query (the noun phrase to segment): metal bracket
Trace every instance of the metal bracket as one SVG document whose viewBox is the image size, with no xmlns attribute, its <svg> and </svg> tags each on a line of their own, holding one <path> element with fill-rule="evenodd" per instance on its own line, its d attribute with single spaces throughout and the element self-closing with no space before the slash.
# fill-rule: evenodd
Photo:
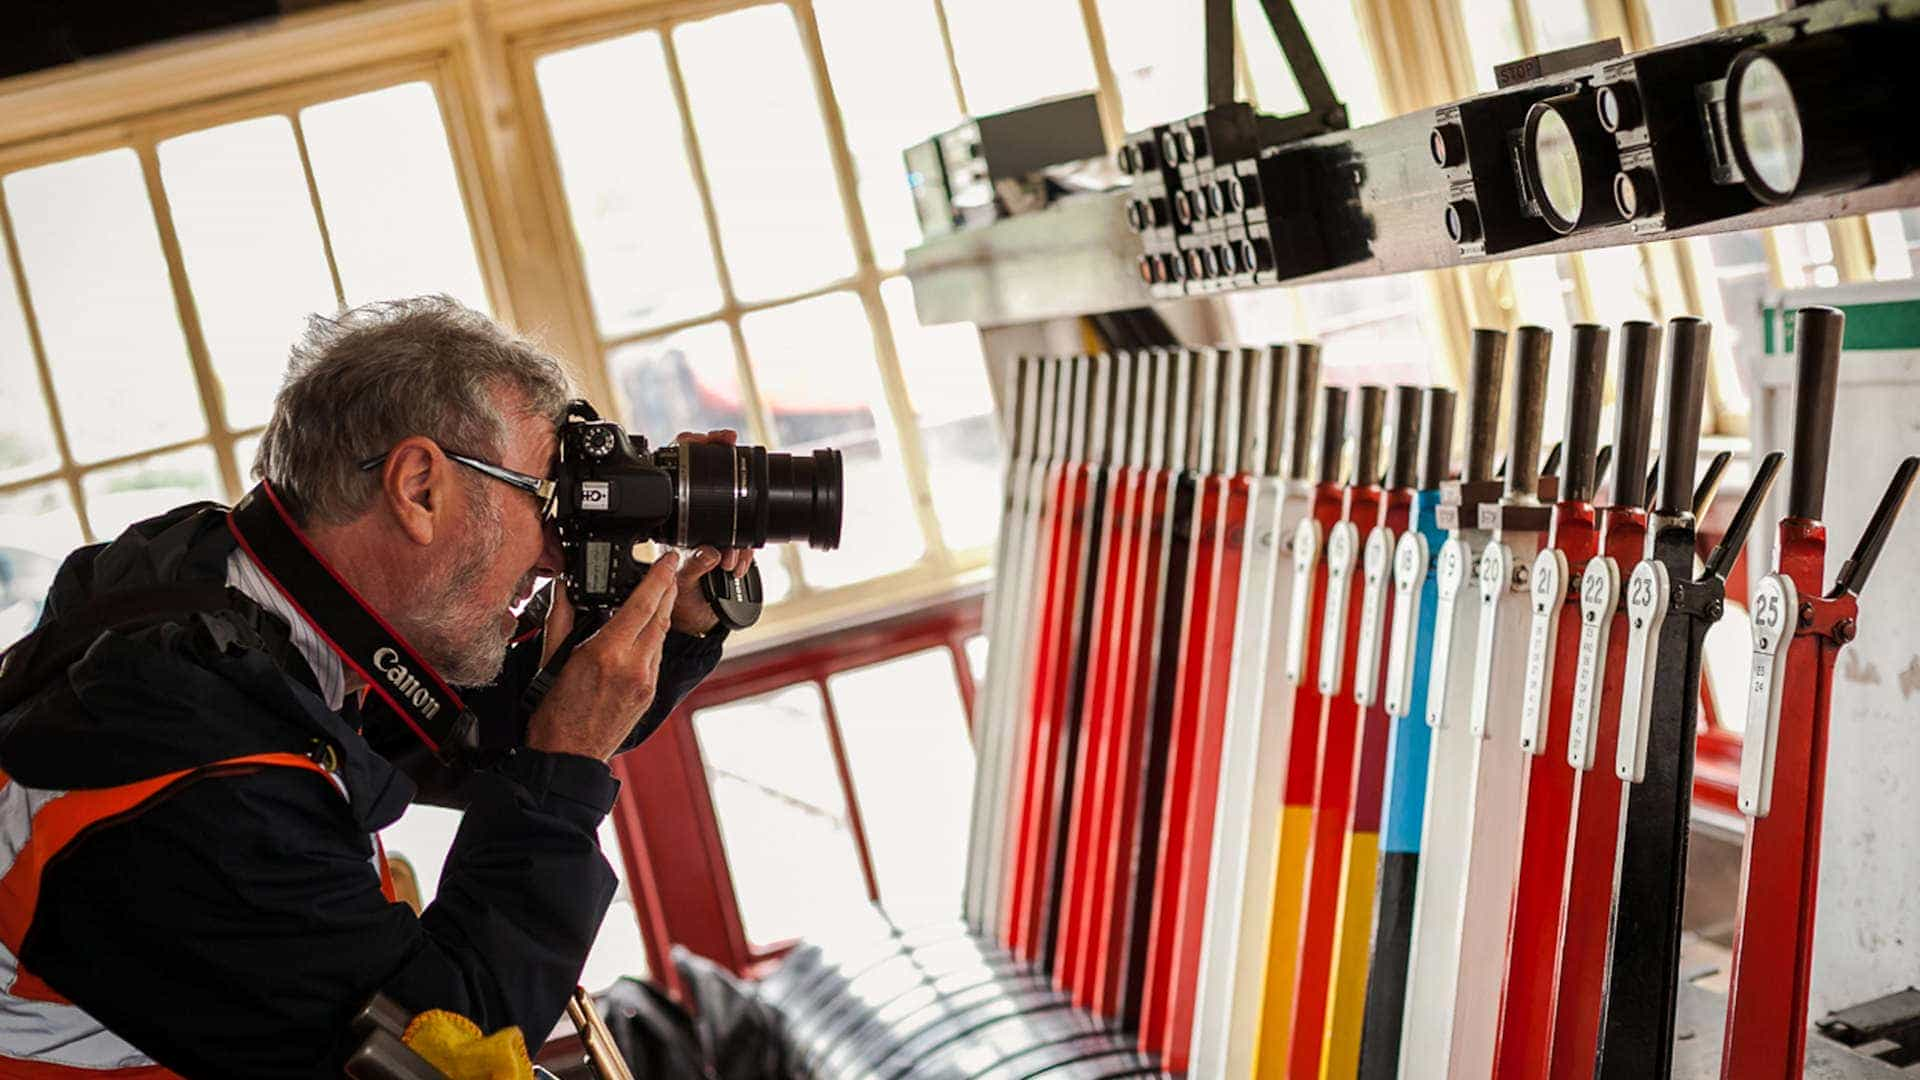
<svg viewBox="0 0 1920 1080">
<path fill-rule="evenodd" d="M 1291 0 L 1261 0 L 1268 24 L 1308 105 L 1304 112 L 1280 119 L 1272 141 L 1285 142 L 1349 128 L 1346 108 L 1337 98 Z M 1233 0 L 1205 0 L 1205 71 L 1208 109 L 1234 103 Z"/>
</svg>

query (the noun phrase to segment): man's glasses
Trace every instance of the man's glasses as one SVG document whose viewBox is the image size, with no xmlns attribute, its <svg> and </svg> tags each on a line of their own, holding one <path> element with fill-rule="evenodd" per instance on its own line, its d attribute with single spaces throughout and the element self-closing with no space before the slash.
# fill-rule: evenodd
<svg viewBox="0 0 1920 1080">
<path fill-rule="evenodd" d="M 549 518 L 554 508 L 557 485 L 552 479 L 541 478 L 520 472 L 442 447 L 442 452 L 451 460 L 528 494 L 539 502 L 541 519 Z M 371 471 L 383 465 L 391 455 L 387 452 L 359 462 L 360 471 Z"/>
</svg>

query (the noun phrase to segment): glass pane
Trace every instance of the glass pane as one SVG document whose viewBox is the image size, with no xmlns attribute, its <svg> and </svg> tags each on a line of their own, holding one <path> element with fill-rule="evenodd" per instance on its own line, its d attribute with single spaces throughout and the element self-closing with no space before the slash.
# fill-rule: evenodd
<svg viewBox="0 0 1920 1080">
<path fill-rule="evenodd" d="M 243 428 L 265 423 L 283 376 L 289 344 L 298 334 L 307 313 L 334 311 L 337 303 L 291 125 L 285 117 L 269 116 L 203 131 L 162 142 L 158 149 L 161 171 L 211 361 L 222 386 L 226 421 L 231 428 Z"/>
<path fill-rule="evenodd" d="M 1584 0 L 1529 0 L 1529 9 L 1532 19 L 1537 50 L 1542 53 L 1585 43 L 1595 38 L 1590 13 Z"/>
<path fill-rule="evenodd" d="M 205 500 L 220 500 L 223 496 L 212 450 L 205 446 L 196 446 L 89 473 L 81 480 L 89 521 L 97 539 L 111 539 L 136 522 L 160 515 L 185 504 Z"/>
<path fill-rule="evenodd" d="M 61 561 L 84 541 L 64 483 L 50 483 L 0 495 L 0 651 L 36 626 L 46 592 Z"/>
<path fill-rule="evenodd" d="M 1496 66 L 1522 57 L 1525 51 L 1510 0 L 1460 0 L 1460 11 L 1467 33 L 1473 74 L 1477 91 L 1493 90 L 1496 85 L 1494 70 Z"/>
<path fill-rule="evenodd" d="M 838 716 L 882 900 L 892 918 L 910 924 L 958 916 L 975 760 L 949 649 L 938 647 L 831 677 L 827 684 Z"/>
<path fill-rule="evenodd" d="M 250 488 L 258 481 L 253 472 L 260 441 L 260 434 L 241 437 L 235 441 L 233 451 L 237 474 L 243 487 Z"/>
<path fill-rule="evenodd" d="M 1874 260 L 1874 275 L 1876 280 L 1898 280 L 1913 276 L 1913 262 L 1901 221 L 1901 213 L 1897 211 L 1884 211 L 1866 215 Z"/>
<path fill-rule="evenodd" d="M 717 309 L 721 296 L 702 211 L 688 162 L 680 111 L 674 100 L 658 33 L 646 31 L 541 57 L 535 68 L 571 217 L 599 327 L 604 334 L 619 334 Z"/>
<path fill-rule="evenodd" d="M 923 327 L 915 316 L 910 284 L 901 277 L 884 282 L 881 289 L 903 375 L 927 456 L 928 485 L 947 545 L 957 551 L 991 544 L 997 533 L 1002 479 L 1001 442 L 997 418 L 978 332 L 970 323 Z"/>
<path fill-rule="evenodd" d="M 428 83 L 412 82 L 310 107 L 300 112 L 304 134 L 347 304 L 444 292 L 476 310 L 488 310 L 489 305 L 437 101 Z"/>
<path fill-rule="evenodd" d="M 739 380 L 735 353 L 727 325 L 711 322 L 663 337 L 622 346 L 609 352 L 608 366 L 624 404 L 624 421 L 631 432 L 645 436 L 652 445 L 666 445 L 682 430 L 699 433 L 728 427 L 749 438 L 746 399 Z"/>
<path fill-rule="evenodd" d="M 599 847 L 620 881 L 612 904 L 600 927 L 579 982 L 590 989 L 600 990 L 624 975 L 647 975 L 648 965 L 628 889 L 615 826 L 610 817 L 602 821 L 598 831 Z M 458 810 L 416 803 L 408 807 L 401 818 L 380 832 L 380 838 L 390 861 L 404 860 L 414 873 L 423 906 L 435 901 L 445 864 L 464 815 Z"/>
<path fill-rule="evenodd" d="M 944 7 L 954 51 L 969 109 L 977 116 L 1003 111 L 1056 95 L 1091 91 L 1097 85 L 1083 19 L 1076 0 L 946 0 Z"/>
<path fill-rule="evenodd" d="M 1332 384 L 1379 383 L 1427 384 L 1433 376 L 1431 339 L 1423 327 L 1420 279 L 1412 274 L 1389 277 L 1337 282 L 1305 287 L 1299 290 L 1308 323 L 1322 347 L 1323 377 Z"/>
<path fill-rule="evenodd" d="M 746 936 L 761 945 L 808 934 L 817 935 L 866 906 L 867 898 L 842 791 L 827 737 L 822 699 L 813 683 L 802 683 L 759 697 L 694 712 L 692 721 L 701 750 Z"/>
<path fill-rule="evenodd" d="M 206 425 L 138 157 L 131 150 L 121 149 L 13 173 L 5 179 L 5 192 L 34 309 L 73 452 L 78 460 L 93 461 L 205 434 Z"/>
<path fill-rule="evenodd" d="M 1638 247 L 1597 248 L 1582 253 L 1588 289 L 1592 300 L 1594 321 L 1615 327 L 1626 320 L 1655 320 L 1655 312 L 1651 303 L 1641 251 Z"/>
<path fill-rule="evenodd" d="M 969 666 L 977 687 L 984 686 L 989 648 L 989 643 L 984 633 L 967 638 L 964 645 Z"/>
<path fill-rule="evenodd" d="M 1236 291 L 1227 293 L 1222 297 L 1234 328 L 1233 339 L 1251 344 L 1272 344 L 1289 342 L 1299 337 L 1299 308 L 1295 291 L 1286 289 L 1269 288 L 1253 291 Z"/>
<path fill-rule="evenodd" d="M 598 830 L 599 847 L 619 880 L 615 896 L 598 930 L 580 978 L 580 985 L 595 991 L 606 988 L 622 977 L 630 976 L 644 978 L 650 974 L 650 968 L 616 827 L 611 816 L 602 820 Z"/>
<path fill-rule="evenodd" d="M 1357 126 L 1386 118 L 1386 112 L 1368 48 L 1353 5 L 1345 2 L 1298 4 L 1294 7 L 1311 41 L 1336 97 L 1346 105 L 1351 125 Z M 1265 16 L 1261 0 L 1237 0 L 1235 13 L 1254 91 L 1262 112 L 1274 115 L 1288 115 L 1305 109 L 1305 101 Z"/>
<path fill-rule="evenodd" d="M 1733 4 L 1736 20 L 1742 22 L 1766 17 L 1779 13 L 1782 8 L 1782 0 L 1735 0 Z"/>
<path fill-rule="evenodd" d="M 784 5 L 765 5 L 676 28 L 674 37 L 735 292 L 743 300 L 763 299 L 801 291 L 850 274 L 854 265 L 810 71 L 789 9 Z"/>
<path fill-rule="evenodd" d="M 802 548 L 800 555 L 806 579 L 817 586 L 830 588 L 904 568 L 920 557 L 925 548 L 898 455 L 872 349 L 872 333 L 859 301 L 849 293 L 834 294 L 745 316 L 743 330 L 765 402 L 772 419 L 776 448 L 803 453 L 819 447 L 839 448 L 844 455 L 845 491 L 842 547 L 831 553 Z"/>
<path fill-rule="evenodd" d="M 1566 360 L 1572 315 L 1577 312 L 1571 264 L 1565 256 L 1542 255 L 1508 261 L 1502 266 L 1510 274 L 1516 325 L 1540 325 L 1552 332 L 1547 396 L 1543 416 L 1541 445 L 1543 452 L 1564 434 L 1566 379 Z M 1507 385 L 1512 386 L 1512 338 L 1510 334 Z M 1503 414 L 1502 454 L 1506 450 L 1505 418 Z"/>
<path fill-rule="evenodd" d="M 904 148 L 958 124 L 961 118 L 931 0 L 891 0 L 877 5 L 869 0 L 817 0 L 814 7 L 835 96 L 841 111 L 876 263 L 884 267 L 899 266 L 905 249 L 920 242 L 920 233 L 902 162 Z M 882 40 L 886 48 L 872 46 Z"/>
<path fill-rule="evenodd" d="M 1708 33 L 1719 27 L 1712 0 L 1656 0 L 1642 5 L 1650 22 L 1655 44 L 1664 44 Z"/>
<path fill-rule="evenodd" d="M 1130 132 L 1200 113 L 1206 107 L 1204 21 L 1201 5 L 1193 0 L 1144 4 L 1134 0 L 1098 0 L 1098 11 L 1110 62 L 1121 98 L 1123 127 Z"/>
<path fill-rule="evenodd" d="M 666 336 L 619 347 L 608 354 L 608 366 L 623 404 L 624 422 L 631 432 L 645 436 L 655 446 L 668 444 L 683 430 L 700 433 L 725 428 L 737 431 L 743 442 L 753 439 L 730 332 L 724 323 L 708 323 Z M 766 603 L 776 602 L 789 594 L 791 583 L 777 556 L 765 555 L 758 559 Z"/>
<path fill-rule="evenodd" d="M 10 260 L 0 250 L 0 385 L 7 389 L 0 397 L 0 481 L 50 471 L 57 463 L 57 451 L 29 337 Z"/>
</svg>

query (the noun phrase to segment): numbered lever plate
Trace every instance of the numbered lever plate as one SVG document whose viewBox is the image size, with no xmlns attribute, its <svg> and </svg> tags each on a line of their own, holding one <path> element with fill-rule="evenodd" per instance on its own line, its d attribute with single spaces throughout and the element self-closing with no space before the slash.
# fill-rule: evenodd
<svg viewBox="0 0 1920 1080">
<path fill-rule="evenodd" d="M 1626 653 L 1615 773 L 1620 779 L 1638 784 L 1644 779 L 1659 632 L 1667 615 L 1670 593 L 1669 578 L 1665 564 L 1646 559 L 1634 569 L 1627 586 L 1628 641 Z"/>
<path fill-rule="evenodd" d="M 1430 726 L 1437 729 L 1445 724 L 1445 703 L 1451 671 L 1450 659 L 1453 642 L 1457 602 L 1470 577 L 1469 570 L 1473 559 L 1469 545 L 1462 538 L 1452 537 L 1442 547 L 1437 566 L 1437 604 L 1435 630 L 1430 669 L 1432 673 L 1427 703 L 1427 720 Z"/>
<path fill-rule="evenodd" d="M 1548 710 L 1549 690 L 1553 680 L 1556 643 L 1561 610 L 1566 598 L 1568 567 L 1564 551 L 1548 549 L 1539 553 L 1534 564 L 1531 591 L 1531 617 L 1526 664 L 1526 676 L 1520 732 L 1520 746 L 1525 751 L 1537 755 L 1544 751 L 1546 714 Z"/>
<path fill-rule="evenodd" d="M 1479 561 L 1479 597 L 1481 608 L 1469 729 L 1476 738 L 1486 738 L 1493 690 L 1492 682 L 1494 669 L 1498 666 L 1495 650 L 1499 645 L 1499 614 L 1511 587 L 1513 566 L 1511 549 L 1504 543 L 1495 541 L 1486 548 Z"/>
<path fill-rule="evenodd" d="M 1798 592 L 1792 580 L 1775 572 L 1763 576 L 1753 589 L 1750 609 L 1753 655 L 1737 802 L 1743 814 L 1758 819 L 1769 814 L 1778 744 L 1784 684 L 1783 662 L 1788 646 L 1798 629 Z"/>
<path fill-rule="evenodd" d="M 1390 564 L 1395 543 L 1393 531 L 1385 526 L 1377 526 L 1369 533 L 1362 555 L 1363 584 L 1361 617 L 1356 654 L 1353 658 L 1354 670 L 1354 701 L 1364 707 L 1373 707 L 1379 696 L 1379 675 L 1387 591 L 1390 586 Z"/>
<path fill-rule="evenodd" d="M 1327 544 L 1327 587 L 1318 678 L 1318 688 L 1323 695 L 1331 695 L 1337 691 L 1344 663 L 1347 614 L 1350 601 L 1350 583 L 1358 548 L 1357 529 L 1351 522 L 1343 521 L 1336 524 L 1329 534 Z"/>
<path fill-rule="evenodd" d="M 1423 585 L 1427 573 L 1428 545 L 1424 536 L 1417 531 L 1409 531 L 1400 537 L 1394 547 L 1393 566 L 1395 598 L 1387 652 L 1386 709 L 1393 717 L 1406 717 L 1410 711 L 1415 653 Z"/>
<path fill-rule="evenodd" d="M 1575 770 L 1586 771 L 1592 768 L 1596 752 L 1594 736 L 1598 723 L 1606 660 L 1613 620 L 1619 597 L 1619 574 L 1617 562 L 1607 555 L 1590 559 L 1581 581 L 1581 632 L 1569 731 L 1568 762 Z"/>
<path fill-rule="evenodd" d="M 1318 521 L 1310 517 L 1301 521 L 1292 540 L 1293 573 L 1294 577 L 1290 600 L 1289 631 L 1286 659 L 1286 672 L 1289 682 L 1297 686 L 1303 682 L 1307 636 L 1314 629 L 1308 626 L 1313 598 L 1314 569 L 1319 557 L 1321 533 Z"/>
</svg>

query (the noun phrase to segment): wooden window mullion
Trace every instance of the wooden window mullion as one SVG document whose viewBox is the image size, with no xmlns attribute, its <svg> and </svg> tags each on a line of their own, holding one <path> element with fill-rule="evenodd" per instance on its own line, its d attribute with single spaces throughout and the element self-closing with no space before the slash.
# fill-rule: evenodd
<svg viewBox="0 0 1920 1080">
<path fill-rule="evenodd" d="M 135 147 L 143 175 L 185 342 L 193 378 L 200 396 L 219 475 L 230 498 L 237 500 L 243 489 L 232 452 L 233 436 L 227 425 L 222 388 L 213 369 L 205 336 L 184 264 L 184 259 L 171 213 L 170 201 L 161 180 L 155 142 L 143 141 Z"/>
</svg>

